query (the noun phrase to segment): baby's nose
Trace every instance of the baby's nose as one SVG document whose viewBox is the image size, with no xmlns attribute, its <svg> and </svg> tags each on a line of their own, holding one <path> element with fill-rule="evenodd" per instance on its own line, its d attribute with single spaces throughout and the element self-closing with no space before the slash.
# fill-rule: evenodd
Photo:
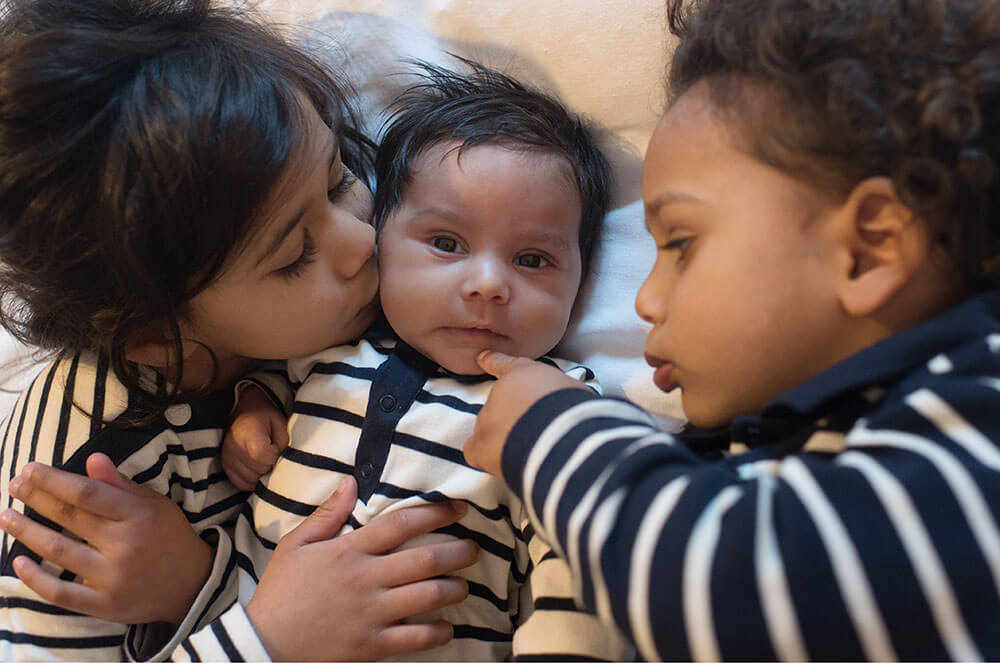
<svg viewBox="0 0 1000 665">
<path fill-rule="evenodd" d="M 483 299 L 499 303 L 506 303 L 510 296 L 510 289 L 506 274 L 506 266 L 502 266 L 496 259 L 484 259 L 473 261 L 466 275 L 462 290 L 464 297 L 470 299 Z"/>
</svg>

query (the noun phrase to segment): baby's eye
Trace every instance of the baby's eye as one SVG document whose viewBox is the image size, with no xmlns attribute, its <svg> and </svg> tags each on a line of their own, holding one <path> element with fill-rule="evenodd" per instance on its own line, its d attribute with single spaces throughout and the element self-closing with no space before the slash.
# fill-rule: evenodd
<svg viewBox="0 0 1000 665">
<path fill-rule="evenodd" d="M 445 236 L 437 236 L 431 239 L 432 246 L 441 251 L 450 253 L 455 252 L 458 248 L 457 241 L 453 238 Z"/>
<path fill-rule="evenodd" d="M 540 268 L 551 263 L 544 257 L 538 254 L 525 254 L 517 257 L 515 260 L 516 265 L 523 267 L 534 268 Z"/>
</svg>

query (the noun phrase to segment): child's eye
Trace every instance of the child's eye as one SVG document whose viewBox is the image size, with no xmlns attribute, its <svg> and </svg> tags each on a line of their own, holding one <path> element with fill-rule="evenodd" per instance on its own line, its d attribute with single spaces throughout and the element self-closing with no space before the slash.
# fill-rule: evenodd
<svg viewBox="0 0 1000 665">
<path fill-rule="evenodd" d="M 450 253 L 457 251 L 458 247 L 457 241 L 453 238 L 445 236 L 437 236 L 431 239 L 432 246 L 441 251 Z"/>
<path fill-rule="evenodd" d="M 523 267 L 534 268 L 540 268 L 550 264 L 551 262 L 544 257 L 538 254 L 525 254 L 517 257 L 515 260 L 516 265 Z"/>
<path fill-rule="evenodd" d="M 309 265 L 315 261 L 317 249 L 307 229 L 304 236 L 302 253 L 293 262 L 275 271 L 276 273 L 289 280 L 301 276 Z"/>
<path fill-rule="evenodd" d="M 661 247 L 663 249 L 669 251 L 674 250 L 678 251 L 682 256 L 689 247 L 694 239 L 693 235 L 686 237 L 682 237 L 671 240 Z"/>
<path fill-rule="evenodd" d="M 350 190 L 353 185 L 357 182 L 357 178 L 347 167 L 342 167 L 341 178 L 337 184 L 327 192 L 328 198 L 331 202 L 336 200 L 345 193 Z"/>
</svg>

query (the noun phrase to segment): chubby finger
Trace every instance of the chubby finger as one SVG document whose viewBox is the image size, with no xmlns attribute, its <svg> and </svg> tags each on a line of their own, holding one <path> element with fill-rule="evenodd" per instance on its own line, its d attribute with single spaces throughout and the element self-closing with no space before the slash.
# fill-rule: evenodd
<svg viewBox="0 0 1000 665">
<path fill-rule="evenodd" d="M 377 638 L 378 644 L 378 660 L 409 653 L 426 650 L 447 644 L 453 638 L 453 629 L 450 623 L 441 621 L 427 624 L 403 624 L 390 626 L 382 630 Z"/>
<path fill-rule="evenodd" d="M 384 593 L 379 602 L 385 603 L 386 615 L 395 623 L 416 615 L 454 605 L 464 600 L 469 594 L 468 582 L 464 579 L 455 577 L 430 579 L 397 587 Z"/>
<path fill-rule="evenodd" d="M 275 417 L 271 423 L 271 430 L 270 434 L 271 444 L 277 455 L 289 445 L 289 437 L 287 425 L 287 419 L 281 415 Z"/>
<path fill-rule="evenodd" d="M 359 541 L 360 549 L 369 554 L 383 554 L 395 549 L 416 537 L 456 522 L 467 512 L 468 506 L 463 502 L 450 501 L 446 502 L 404 508 L 381 514 L 366 525 L 347 535 Z"/>
<path fill-rule="evenodd" d="M 259 470 L 261 475 L 271 468 L 280 454 L 280 449 L 273 444 L 271 436 L 266 431 L 262 429 L 251 438 L 246 439 L 245 445 L 247 456 L 246 462 L 251 469 Z"/>
<path fill-rule="evenodd" d="M 49 528 L 11 509 L 7 509 L 0 513 L 0 528 L 44 559 L 85 578 L 92 577 L 99 571 L 102 558 L 99 552 L 90 546 Z"/>
<path fill-rule="evenodd" d="M 21 489 L 40 490 L 49 494 L 58 499 L 95 515 L 112 520 L 123 520 L 129 517 L 127 506 L 131 505 L 130 498 L 126 491 L 97 480 L 59 469 L 37 462 L 32 462 L 21 469 L 19 476 L 27 486 Z M 14 493 L 13 486 L 10 493 Z M 25 500 L 18 495 L 18 499 Z"/>
<path fill-rule="evenodd" d="M 533 362 L 530 359 L 509 355 L 499 351 L 491 350 L 484 350 L 479 353 L 476 358 L 478 364 L 485 372 L 499 378 L 507 374 L 514 369 L 520 364 Z"/>
<path fill-rule="evenodd" d="M 463 456 L 466 462 L 472 467 L 481 471 L 485 471 L 481 458 L 480 451 L 481 446 L 478 441 L 475 431 L 473 435 L 466 440 L 462 447 Z"/>
<path fill-rule="evenodd" d="M 65 581 L 45 570 L 38 564 L 26 556 L 20 556 L 14 559 L 13 566 L 14 572 L 23 583 L 49 603 L 71 611 L 91 615 L 97 614 L 101 606 L 101 597 L 98 592 L 80 583 Z"/>
<path fill-rule="evenodd" d="M 449 574 L 472 565 L 478 560 L 480 549 L 472 540 L 451 540 L 404 550 L 387 555 L 380 559 L 379 563 L 383 568 L 379 578 L 385 586 L 392 587 L 409 584 Z"/>
<path fill-rule="evenodd" d="M 252 491 L 255 486 L 257 481 L 262 474 L 257 474 L 250 469 L 246 464 L 243 459 L 236 455 L 224 455 L 222 457 L 222 465 L 223 469 L 231 483 L 238 489 L 242 491 Z"/>
</svg>

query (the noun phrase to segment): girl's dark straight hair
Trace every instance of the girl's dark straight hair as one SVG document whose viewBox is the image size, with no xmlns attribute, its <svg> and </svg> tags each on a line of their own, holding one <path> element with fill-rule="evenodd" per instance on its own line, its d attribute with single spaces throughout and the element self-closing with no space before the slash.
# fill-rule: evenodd
<svg viewBox="0 0 1000 665">
<path fill-rule="evenodd" d="M 192 397 L 162 384 L 154 390 L 141 388 L 139 367 L 125 358 L 125 342 L 149 326 L 166 327 L 180 359 L 179 317 L 190 299 L 212 283 L 263 223 L 261 211 L 305 135 L 305 111 L 310 103 L 338 136 L 344 164 L 365 176 L 372 170 L 372 146 L 360 133 L 346 102 L 346 87 L 275 31 L 243 11 L 204 0 L 15 0 L 4 2 L 0 14 L 0 323 L 20 341 L 59 353 L 90 351 L 102 354 L 146 415 L 154 418 L 171 402 Z M 182 366 L 168 381 L 179 386 Z"/>
</svg>

